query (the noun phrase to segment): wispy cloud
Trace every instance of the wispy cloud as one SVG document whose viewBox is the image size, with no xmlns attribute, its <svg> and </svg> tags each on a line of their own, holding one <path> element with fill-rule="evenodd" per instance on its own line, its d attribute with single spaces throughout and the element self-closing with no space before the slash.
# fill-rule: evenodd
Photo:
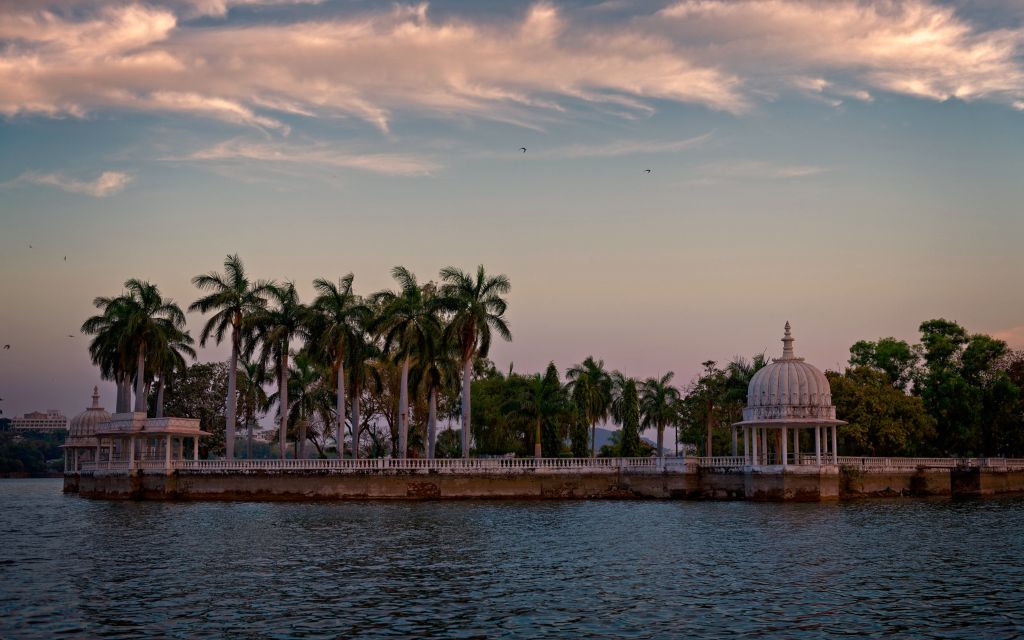
<svg viewBox="0 0 1024 640">
<path fill-rule="evenodd" d="M 703 144 L 712 138 L 712 131 L 698 136 L 677 140 L 648 140 L 644 141 L 630 140 L 622 140 L 596 145 L 572 145 L 540 151 L 532 155 L 544 157 L 568 158 L 605 157 L 645 154 L 659 154 L 672 153 L 694 148 Z"/>
<path fill-rule="evenodd" d="M 244 161 L 285 165 L 302 165 L 335 169 L 354 169 L 384 174 L 413 176 L 418 175 L 427 175 L 440 169 L 440 165 L 429 158 L 413 154 L 389 153 L 360 153 L 336 149 L 324 144 L 312 144 L 306 145 L 248 141 L 240 139 L 233 139 L 182 156 L 167 159 L 179 161 L 221 162 Z"/>
<path fill-rule="evenodd" d="M 60 173 L 47 173 L 27 172 L 15 179 L 13 183 L 26 183 L 57 188 L 68 192 L 85 194 L 100 198 L 109 196 L 119 192 L 133 179 L 129 174 L 116 171 L 104 171 L 94 180 L 82 180 L 68 177 Z"/>
<path fill-rule="evenodd" d="M 739 114 L 755 108 L 759 99 L 789 91 L 837 104 L 849 99 L 869 101 L 881 91 L 933 100 L 991 100 L 1018 107 L 1024 103 L 1024 28 L 992 28 L 969 21 L 953 5 L 935 0 L 684 0 L 668 3 L 653 13 L 618 3 L 615 20 L 593 19 L 602 12 L 538 2 L 516 17 L 493 20 L 454 16 L 434 20 L 425 4 L 395 5 L 309 19 L 301 8 L 289 18 L 276 11 L 272 22 L 257 16 L 234 22 L 233 5 L 315 4 L 317 0 L 99 0 L 95 3 L 0 3 L 0 115 L 80 116 L 107 109 L 184 113 L 285 135 L 298 118 L 351 116 L 385 133 L 404 114 L 487 119 L 529 127 L 587 105 L 626 118 L 645 117 L 662 102 L 688 103 Z M 211 16 L 212 22 L 190 20 L 197 15 Z"/>
<path fill-rule="evenodd" d="M 829 168 L 815 165 L 793 164 L 778 164 L 760 160 L 744 159 L 707 163 L 699 166 L 696 171 L 696 176 L 686 184 L 717 184 L 745 180 L 768 180 L 791 179 L 809 177 L 828 172 Z"/>
</svg>

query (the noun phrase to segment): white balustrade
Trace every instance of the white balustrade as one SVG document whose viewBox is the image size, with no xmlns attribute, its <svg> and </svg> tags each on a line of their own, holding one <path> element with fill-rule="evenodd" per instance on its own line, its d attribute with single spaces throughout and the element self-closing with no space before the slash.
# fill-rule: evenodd
<svg viewBox="0 0 1024 640">
<path fill-rule="evenodd" d="M 584 458 L 540 458 L 402 459 L 384 458 L 362 459 L 293 459 L 171 460 L 169 468 L 164 457 L 137 459 L 130 469 L 149 471 L 226 472 L 283 471 L 320 471 L 349 473 L 391 471 L 404 471 L 458 473 L 462 472 L 501 473 L 522 471 L 539 472 L 590 472 L 613 473 L 624 471 L 653 473 L 670 472 L 692 472 L 699 468 L 742 468 L 748 464 L 744 456 L 716 456 L 712 457 Z M 995 471 L 1024 471 L 1024 459 L 984 458 L 916 458 L 839 456 L 837 465 L 867 472 L 894 472 L 930 469 L 980 468 Z M 125 460 L 82 461 L 80 468 L 82 472 L 128 472 L 131 465 Z M 799 465 L 815 465 L 815 455 L 800 455 Z"/>
</svg>

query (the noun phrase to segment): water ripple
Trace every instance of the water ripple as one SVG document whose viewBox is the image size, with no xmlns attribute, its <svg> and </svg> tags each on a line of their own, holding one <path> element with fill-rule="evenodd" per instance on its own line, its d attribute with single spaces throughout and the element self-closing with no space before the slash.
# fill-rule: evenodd
<svg viewBox="0 0 1024 640">
<path fill-rule="evenodd" d="M 0 483 L 0 638 L 221 638 L 228 637 L 321 638 L 347 637 L 546 638 L 774 637 L 1013 638 L 1024 631 L 1024 500 L 885 500 L 816 505 L 773 505 L 738 502 L 493 502 L 316 504 L 268 503 L 154 503 L 90 501 L 60 494 L 60 480 L 9 480 Z"/>
</svg>

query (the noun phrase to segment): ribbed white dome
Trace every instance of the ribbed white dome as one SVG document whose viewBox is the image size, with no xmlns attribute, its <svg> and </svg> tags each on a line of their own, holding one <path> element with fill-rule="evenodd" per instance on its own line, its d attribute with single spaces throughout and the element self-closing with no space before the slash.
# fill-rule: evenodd
<svg viewBox="0 0 1024 640">
<path fill-rule="evenodd" d="M 109 421 L 112 415 L 99 405 L 98 387 L 94 387 L 91 406 L 81 413 L 72 418 L 69 425 L 69 444 L 78 444 L 88 440 L 94 438 L 96 427 L 99 423 Z"/>
<path fill-rule="evenodd" d="M 783 356 L 760 370 L 752 378 L 748 387 L 747 406 L 743 411 L 743 422 L 775 420 L 836 420 L 836 414 L 831 398 L 830 386 L 826 377 L 819 369 L 794 356 L 790 326 L 787 321 L 785 329 Z"/>
</svg>

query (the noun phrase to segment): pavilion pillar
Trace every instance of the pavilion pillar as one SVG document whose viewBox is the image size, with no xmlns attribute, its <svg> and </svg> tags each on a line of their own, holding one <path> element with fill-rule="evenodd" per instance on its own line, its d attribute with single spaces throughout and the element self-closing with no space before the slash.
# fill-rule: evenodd
<svg viewBox="0 0 1024 640">
<path fill-rule="evenodd" d="M 814 426 L 815 442 L 815 448 L 816 464 L 820 467 L 822 462 L 821 449 L 821 426 Z"/>
<path fill-rule="evenodd" d="M 800 432 L 799 427 L 793 429 L 793 440 L 794 460 L 794 464 L 800 465 Z"/>
<path fill-rule="evenodd" d="M 738 437 L 737 428 L 733 426 L 732 431 L 732 457 L 736 457 L 738 453 Z"/>
<path fill-rule="evenodd" d="M 165 438 L 165 469 L 170 470 L 171 466 L 171 461 L 172 457 L 171 453 L 172 449 L 172 439 L 169 433 Z"/>
<path fill-rule="evenodd" d="M 129 470 L 134 469 L 135 453 L 135 445 L 136 441 L 134 436 L 129 437 L 128 450 L 128 466 Z"/>
<path fill-rule="evenodd" d="M 758 436 L 757 429 L 753 427 L 749 428 L 751 447 L 751 465 L 758 465 Z"/>
<path fill-rule="evenodd" d="M 744 456 L 745 464 L 750 464 L 750 458 L 749 435 L 749 427 L 743 427 L 743 436 Z"/>
<path fill-rule="evenodd" d="M 837 426 L 833 425 L 831 429 L 832 431 L 833 455 L 833 463 L 838 465 L 838 449 L 837 430 Z"/>
<path fill-rule="evenodd" d="M 193 460 L 198 460 L 199 450 L 199 440 L 197 435 L 193 439 Z"/>
<path fill-rule="evenodd" d="M 781 457 L 783 470 L 787 467 L 788 461 L 788 432 L 787 427 L 783 426 L 781 430 Z"/>
<path fill-rule="evenodd" d="M 102 440 L 99 438 L 97 438 L 97 443 L 95 455 L 95 469 L 98 469 L 102 451 Z"/>
</svg>

